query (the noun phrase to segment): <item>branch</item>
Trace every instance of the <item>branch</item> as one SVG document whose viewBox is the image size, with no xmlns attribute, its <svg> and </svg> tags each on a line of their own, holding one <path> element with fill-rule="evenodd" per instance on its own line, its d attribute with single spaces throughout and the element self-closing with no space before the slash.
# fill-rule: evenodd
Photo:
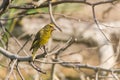
<svg viewBox="0 0 120 80">
<path fill-rule="evenodd" d="M 21 71 L 20 70 L 19 65 L 18 67 L 18 62 L 16 66 L 16 72 L 17 70 L 19 77 L 20 75 L 21 80 L 25 80 L 23 76 Z"/>
<path fill-rule="evenodd" d="M 32 61 L 32 56 L 20 56 L 16 54 L 18 53 L 12 53 L 8 51 L 1 47 L 0 48 L 0 53 L 12 60 L 17 59 L 19 61 L 23 61 L 21 62 L 26 61 Z M 73 43 L 73 39 L 70 39 L 70 40 L 66 46 L 62 48 L 61 48 L 58 50 L 56 51 L 58 52 L 52 53 L 57 55 L 60 53 L 62 52 L 60 51 L 63 51 L 67 48 Z M 44 58 L 46 56 L 46 52 L 43 53 L 36 56 L 36 59 L 40 58 Z M 51 55 L 51 54 L 50 53 L 50 55 Z"/>
<path fill-rule="evenodd" d="M 30 64 L 35 70 L 44 74 L 46 74 L 46 72 L 42 71 L 41 68 L 40 68 L 37 66 L 32 62 L 30 62 Z"/>
<path fill-rule="evenodd" d="M 87 64 L 82 64 L 79 62 L 71 62 L 67 61 L 69 62 L 58 60 L 59 59 L 54 59 L 53 62 L 49 61 L 50 62 L 44 62 L 40 60 L 36 60 L 36 62 L 40 62 L 46 64 L 59 64 L 65 67 L 72 68 L 84 68 L 93 70 L 98 72 L 99 71 L 113 72 L 111 73 L 115 72 L 114 73 L 117 72 L 119 73 L 120 71 L 120 69 L 107 69 L 99 66 L 95 66 Z"/>
<path fill-rule="evenodd" d="M 49 7 L 49 11 L 51 22 L 54 23 L 54 24 L 59 31 L 62 31 L 61 28 L 60 29 L 56 22 L 53 16 L 52 10 L 52 6 L 51 1 L 48 0 Z"/>
<path fill-rule="evenodd" d="M 87 2 L 86 0 L 60 0 L 62 1 L 53 2 L 52 5 L 54 6 L 59 4 L 68 3 L 81 3 L 92 6 L 93 5 L 97 6 L 95 5 L 97 5 L 109 3 L 112 3 L 118 0 L 112 0 L 102 1 L 94 3 Z M 31 4 L 30 6 L 30 4 L 20 5 L 21 6 L 17 5 L 19 6 L 15 5 L 10 5 L 9 8 L 22 9 L 32 9 L 41 8 L 48 7 L 49 4 L 47 2 L 46 4 L 42 4 L 39 6 L 35 7 L 35 6 Z"/>
<path fill-rule="evenodd" d="M 17 53 L 18 55 L 20 51 L 23 50 L 23 52 L 27 55 L 28 55 L 26 51 L 24 49 L 25 45 L 27 44 L 30 39 L 31 38 L 28 39 L 22 47 L 22 45 L 19 41 L 10 31 L 5 28 L 5 30 L 15 41 L 20 47 L 20 49 Z M 32 36 L 31 34 L 30 38 L 31 36 Z"/>
<path fill-rule="evenodd" d="M 7 8 L 9 4 L 11 1 L 12 0 L 3 0 L 2 5 L 0 7 L 0 15 L 2 15 Z"/>
<path fill-rule="evenodd" d="M 6 50 L 1 47 L 0 48 L 0 53 L 12 60 L 15 59 L 19 60 L 17 61 L 23 61 L 21 62 L 26 61 L 32 61 L 32 56 L 20 56 L 16 54 L 18 53 L 12 53 Z M 45 57 L 45 53 L 41 54 L 40 54 L 35 57 L 37 58 L 41 58 Z"/>
<path fill-rule="evenodd" d="M 66 50 L 67 48 L 73 44 L 75 39 L 73 37 L 69 39 L 65 46 L 57 50 L 55 50 L 57 51 L 52 54 L 55 54 L 55 59 L 57 59 L 59 55 L 59 54 Z M 54 80 L 55 68 L 55 64 L 53 64 L 51 68 L 51 80 Z M 50 55 L 51 55 L 51 54 L 50 53 Z"/>
<path fill-rule="evenodd" d="M 95 9 L 95 5 L 93 5 L 92 8 L 93 15 L 93 19 L 100 32 L 101 32 L 107 41 L 110 42 L 110 41 L 105 34 L 100 27 L 96 18 Z"/>
<path fill-rule="evenodd" d="M 66 43 L 64 47 L 63 45 L 63 47 L 58 49 L 59 50 L 54 51 L 50 54 L 45 55 L 48 56 L 53 55 L 57 56 L 64 51 L 69 47 L 75 42 L 75 38 L 71 37 Z"/>
<path fill-rule="evenodd" d="M 5 80 L 9 80 L 11 75 L 12 75 L 12 73 L 14 70 L 14 65 L 16 64 L 17 60 L 15 60 L 10 68 L 10 70 L 7 75 L 5 79 Z"/>
<path fill-rule="evenodd" d="M 86 64 L 75 64 L 68 62 L 61 62 L 61 65 L 65 67 L 74 68 L 85 68 L 90 69 L 96 71 L 100 70 L 99 71 L 114 72 L 112 71 L 116 72 L 120 72 L 120 69 L 108 69 L 97 66 L 94 66 Z"/>
</svg>

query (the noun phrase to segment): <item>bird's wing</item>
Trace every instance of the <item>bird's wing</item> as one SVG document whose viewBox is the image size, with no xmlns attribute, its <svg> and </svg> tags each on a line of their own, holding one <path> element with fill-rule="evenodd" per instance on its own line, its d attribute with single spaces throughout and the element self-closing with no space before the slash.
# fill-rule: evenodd
<svg viewBox="0 0 120 80">
<path fill-rule="evenodd" d="M 37 46 L 39 43 L 41 39 L 41 37 L 43 33 L 43 29 L 40 29 L 42 30 L 38 31 L 36 35 L 34 40 L 30 49 L 31 50 L 36 47 L 37 47 Z"/>
</svg>

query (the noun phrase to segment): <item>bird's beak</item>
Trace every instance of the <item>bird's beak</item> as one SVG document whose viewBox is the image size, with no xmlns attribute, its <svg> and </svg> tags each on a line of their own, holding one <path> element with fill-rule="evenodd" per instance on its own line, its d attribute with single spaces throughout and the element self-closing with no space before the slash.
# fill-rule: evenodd
<svg viewBox="0 0 120 80">
<path fill-rule="evenodd" d="M 61 32 L 62 32 L 61 27 L 60 29 L 57 25 L 56 28 Z"/>
<path fill-rule="evenodd" d="M 52 31 L 57 30 L 54 28 L 52 28 Z"/>
<path fill-rule="evenodd" d="M 57 24 L 51 23 L 54 27 L 53 30 L 57 30 L 56 29 L 62 32 L 61 28 L 59 28 Z"/>
<path fill-rule="evenodd" d="M 57 29 L 62 32 L 61 28 L 59 28 L 55 23 L 54 26 L 56 28 L 55 31 Z"/>
</svg>

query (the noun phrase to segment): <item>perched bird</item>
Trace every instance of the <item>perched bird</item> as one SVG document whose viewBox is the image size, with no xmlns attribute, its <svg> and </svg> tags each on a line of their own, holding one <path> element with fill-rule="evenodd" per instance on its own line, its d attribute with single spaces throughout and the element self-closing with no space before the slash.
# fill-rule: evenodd
<svg viewBox="0 0 120 80">
<path fill-rule="evenodd" d="M 45 46 L 45 45 L 48 41 L 51 36 L 52 32 L 55 28 L 53 27 L 56 26 L 52 23 L 46 25 L 41 29 L 39 30 L 35 36 L 35 38 L 30 49 L 31 51 L 32 49 L 32 59 L 34 60 L 35 59 L 35 55 L 38 49 L 44 46 Z"/>
</svg>

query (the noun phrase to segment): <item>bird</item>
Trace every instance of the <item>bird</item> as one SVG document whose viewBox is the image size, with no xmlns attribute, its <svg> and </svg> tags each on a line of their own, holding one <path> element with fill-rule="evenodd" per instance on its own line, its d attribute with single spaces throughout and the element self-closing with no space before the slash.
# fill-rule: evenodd
<svg viewBox="0 0 120 80">
<path fill-rule="evenodd" d="M 30 51 L 32 50 L 32 58 L 33 62 L 36 56 L 36 53 L 38 49 L 44 47 L 46 43 L 47 43 L 49 39 L 52 35 L 52 33 L 55 29 L 54 26 L 56 26 L 52 23 L 50 23 L 46 25 L 36 33 L 36 34 L 31 46 Z"/>
</svg>

